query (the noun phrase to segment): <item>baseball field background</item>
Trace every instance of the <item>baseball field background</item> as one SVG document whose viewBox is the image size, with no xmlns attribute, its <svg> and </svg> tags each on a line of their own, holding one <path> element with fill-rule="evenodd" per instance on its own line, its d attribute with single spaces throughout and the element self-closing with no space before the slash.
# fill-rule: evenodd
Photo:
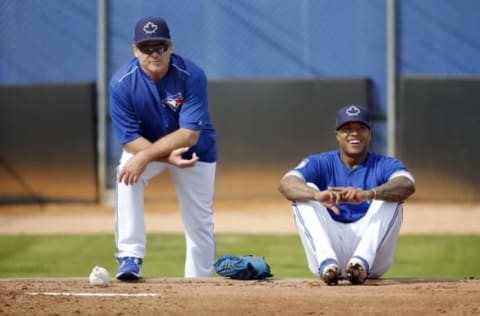
<svg viewBox="0 0 480 316">
<path fill-rule="evenodd" d="M 480 150 L 475 146 L 479 120 L 480 76 L 478 29 L 480 4 L 474 0 L 411 0 L 273 1 L 174 1 L 86 1 L 5 1 L 0 1 L 0 149 L 0 203 L 59 201 L 73 202 L 109 202 L 114 185 L 115 168 L 120 155 L 120 146 L 116 140 L 108 113 L 108 80 L 115 70 L 132 58 L 131 43 L 134 23 L 142 16 L 152 14 L 163 15 L 169 24 L 174 42 L 174 51 L 191 59 L 203 67 L 209 80 L 210 111 L 218 133 L 219 165 L 229 168 L 246 165 L 281 170 L 294 165 L 307 154 L 331 149 L 336 146 L 333 135 L 333 119 L 335 110 L 349 102 L 366 105 L 373 114 L 374 136 L 372 149 L 401 158 L 416 177 L 418 189 L 413 199 L 425 201 L 475 202 L 480 200 L 478 192 L 480 173 L 475 164 L 480 158 Z M 38 58 L 38 62 L 28 62 L 32 49 Z"/>
<path fill-rule="evenodd" d="M 476 145 L 480 118 L 480 42 L 478 38 L 480 2 L 473 0 L 373 0 L 229 1 L 211 0 L 145 1 L 0 0 L 0 315 L 182 315 L 186 314 L 313 315 L 386 315 L 480 315 L 478 262 L 480 241 L 479 149 Z M 217 277 L 206 280 L 183 280 L 183 235 L 174 190 L 168 173 L 151 182 L 146 193 L 149 258 L 144 268 L 145 282 L 135 284 L 114 282 L 107 288 L 93 288 L 87 283 L 88 272 L 97 264 L 107 267 L 111 274 L 115 274 L 112 193 L 120 148 L 113 134 L 108 113 L 106 82 L 112 73 L 131 58 L 132 27 L 139 16 L 164 15 L 171 28 L 175 51 L 202 65 L 208 77 L 211 116 L 218 133 L 219 158 L 215 202 L 215 225 L 218 241 L 217 253 L 265 255 L 276 277 L 268 282 L 239 282 Z M 343 281 L 338 287 L 328 287 L 308 273 L 288 202 L 276 191 L 280 177 L 308 154 L 336 148 L 333 130 L 335 110 L 346 103 L 366 104 L 374 115 L 374 150 L 392 154 L 404 161 L 417 180 L 417 192 L 405 205 L 404 221 L 392 271 L 382 279 L 356 288 Z"/>
<path fill-rule="evenodd" d="M 211 279 L 183 279 L 184 241 L 180 217 L 168 175 L 164 175 L 151 183 L 147 190 L 146 218 L 148 235 L 147 252 L 143 269 L 144 281 L 139 283 L 124 283 L 113 280 L 118 265 L 114 262 L 114 209 L 109 205 L 52 203 L 41 205 L 13 205 L 0 207 L 0 311 L 7 315 L 23 315 L 31 313 L 41 315 L 61 314 L 74 315 L 117 315 L 125 313 L 136 315 L 182 315 L 189 314 L 210 315 L 214 314 L 227 315 L 322 315 L 327 314 L 346 315 L 359 314 L 385 315 L 475 315 L 480 312 L 478 298 L 480 283 L 478 272 L 480 233 L 480 203 L 432 203 L 406 202 L 404 219 L 393 265 L 390 271 L 381 280 L 368 280 L 364 286 L 351 286 L 348 281 L 341 281 L 338 286 L 329 287 L 308 271 L 299 237 L 296 233 L 289 204 L 273 188 L 277 179 L 259 170 L 244 169 L 240 172 L 220 171 L 217 183 L 218 187 L 214 218 L 217 241 L 217 254 L 251 254 L 264 256 L 271 267 L 274 277 L 267 281 L 236 281 L 216 276 Z M 110 273 L 112 282 L 108 287 L 92 287 L 88 282 L 88 274 L 95 265 L 106 267 Z M 349 303 L 339 304 L 339 300 L 347 298 Z M 252 181 L 256 188 L 246 185 Z"/>
</svg>

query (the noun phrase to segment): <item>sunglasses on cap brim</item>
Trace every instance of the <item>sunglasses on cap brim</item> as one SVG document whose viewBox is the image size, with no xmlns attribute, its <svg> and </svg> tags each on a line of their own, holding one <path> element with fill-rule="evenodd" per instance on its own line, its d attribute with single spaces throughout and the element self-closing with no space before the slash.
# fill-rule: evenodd
<svg viewBox="0 0 480 316">
<path fill-rule="evenodd" d="M 151 45 L 153 44 L 137 45 L 137 48 L 144 54 L 150 55 L 154 53 L 155 52 L 159 54 L 161 54 L 167 51 L 169 47 L 169 43 L 167 42 L 165 43 L 157 44 Z"/>
</svg>

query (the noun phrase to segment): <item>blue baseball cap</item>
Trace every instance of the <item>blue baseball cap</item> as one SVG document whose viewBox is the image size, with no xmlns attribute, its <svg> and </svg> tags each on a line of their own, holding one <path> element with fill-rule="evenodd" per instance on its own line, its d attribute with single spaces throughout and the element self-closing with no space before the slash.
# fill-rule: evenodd
<svg viewBox="0 0 480 316">
<path fill-rule="evenodd" d="M 348 105 L 341 108 L 337 113 L 336 126 L 336 131 L 345 124 L 352 122 L 358 122 L 362 123 L 371 129 L 370 118 L 369 113 L 367 109 L 361 106 L 357 105 Z"/>
<path fill-rule="evenodd" d="M 134 43 L 137 44 L 147 41 L 171 41 L 170 32 L 168 26 L 166 22 L 163 18 L 159 17 L 151 16 L 146 17 L 142 18 L 136 23 L 135 28 L 134 39 Z"/>
</svg>

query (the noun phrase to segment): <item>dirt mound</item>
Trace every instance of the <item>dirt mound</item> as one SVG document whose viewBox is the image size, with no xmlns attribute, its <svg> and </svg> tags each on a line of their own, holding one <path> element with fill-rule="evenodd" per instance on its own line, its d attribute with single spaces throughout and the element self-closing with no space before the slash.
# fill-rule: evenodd
<svg viewBox="0 0 480 316">
<path fill-rule="evenodd" d="M 417 280 L 407 279 L 367 280 L 367 284 L 360 286 L 353 286 L 342 280 L 338 286 L 327 286 L 318 279 L 277 279 L 266 281 L 239 281 L 215 277 L 210 279 L 148 279 L 138 283 L 122 283 L 114 280 L 109 287 L 91 287 L 86 279 L 6 279 L 0 281 L 0 315 L 211 315 L 436 315 L 440 314 L 457 315 L 480 315 L 480 305 L 477 297 L 480 292 L 480 280 Z"/>
</svg>

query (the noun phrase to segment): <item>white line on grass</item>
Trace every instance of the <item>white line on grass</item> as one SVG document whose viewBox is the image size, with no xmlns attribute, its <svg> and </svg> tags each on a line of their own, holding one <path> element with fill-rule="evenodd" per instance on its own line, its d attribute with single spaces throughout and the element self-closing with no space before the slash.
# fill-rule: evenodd
<svg viewBox="0 0 480 316">
<path fill-rule="evenodd" d="M 24 294 L 30 295 L 34 295 L 59 296 L 72 296 L 93 297 L 157 297 L 161 295 L 158 293 L 101 293 L 79 292 L 28 292 Z"/>
</svg>

